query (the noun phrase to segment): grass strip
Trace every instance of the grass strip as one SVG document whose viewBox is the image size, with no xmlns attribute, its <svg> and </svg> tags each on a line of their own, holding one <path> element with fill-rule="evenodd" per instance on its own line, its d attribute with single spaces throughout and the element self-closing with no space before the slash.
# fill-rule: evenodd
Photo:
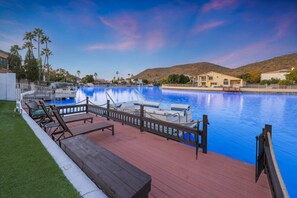
<svg viewBox="0 0 297 198">
<path fill-rule="evenodd" d="M 7 197 L 80 197 L 79 193 L 74 188 L 64 175 L 61 170 L 25 121 L 18 113 L 14 112 L 15 102 L 0 101 L 0 198 Z"/>
</svg>

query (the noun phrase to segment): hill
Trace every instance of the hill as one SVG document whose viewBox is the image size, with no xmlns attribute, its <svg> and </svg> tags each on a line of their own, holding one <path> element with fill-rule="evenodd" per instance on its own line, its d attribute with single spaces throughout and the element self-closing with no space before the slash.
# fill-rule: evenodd
<svg viewBox="0 0 297 198">
<path fill-rule="evenodd" d="M 179 65 L 169 67 L 165 68 L 159 68 L 147 69 L 144 71 L 134 76 L 133 78 L 146 79 L 150 81 L 152 81 L 159 80 L 163 78 L 167 78 L 170 74 L 181 74 L 193 76 L 197 76 L 199 74 L 204 73 L 210 71 L 214 71 L 222 73 L 228 73 L 231 69 L 217 65 L 210 63 L 205 62 L 201 62 L 199 63 L 195 63 Z"/>
<path fill-rule="evenodd" d="M 206 62 L 195 63 L 179 65 L 169 67 L 159 68 L 148 69 L 134 76 L 133 78 L 146 79 L 150 81 L 154 81 L 159 80 L 163 78 L 167 78 L 171 74 L 183 74 L 192 76 L 196 76 L 203 73 L 210 71 L 214 71 L 216 72 L 223 73 L 234 76 L 238 76 L 247 73 L 251 71 L 257 71 L 261 73 L 265 72 L 274 71 L 282 69 L 289 69 L 293 67 L 297 68 L 297 53 L 293 53 L 295 54 L 290 54 L 276 57 L 266 60 L 242 66 L 232 69 L 218 65 Z"/>
<path fill-rule="evenodd" d="M 261 73 L 267 72 L 280 70 L 283 69 L 290 69 L 293 67 L 297 68 L 297 53 L 292 53 L 294 54 L 290 54 L 276 57 L 266 60 L 259 62 L 254 63 L 245 65 L 231 70 L 230 73 L 230 75 L 237 76 L 255 70 L 253 71 L 257 71 Z"/>
</svg>

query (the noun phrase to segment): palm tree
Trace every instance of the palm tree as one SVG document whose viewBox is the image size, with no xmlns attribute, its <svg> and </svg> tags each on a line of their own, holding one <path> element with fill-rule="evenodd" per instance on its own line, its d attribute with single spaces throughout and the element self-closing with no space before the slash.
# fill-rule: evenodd
<svg viewBox="0 0 297 198">
<path fill-rule="evenodd" d="M 30 50 L 33 54 L 33 50 L 34 46 L 33 44 L 34 34 L 31 32 L 26 32 L 24 38 L 22 39 L 27 41 L 31 44 L 30 47 L 31 47 Z M 24 44 L 25 45 L 27 42 Z"/>
<path fill-rule="evenodd" d="M 44 65 L 43 72 L 43 81 L 45 81 L 45 73 L 44 71 L 46 67 L 48 75 L 49 77 L 49 63 L 48 59 L 49 61 L 49 56 L 53 55 L 53 53 L 47 48 L 43 48 L 41 54 L 42 56 L 45 55 Z"/>
<path fill-rule="evenodd" d="M 48 48 L 48 43 L 51 43 L 51 41 L 49 37 L 44 35 L 41 37 L 41 44 L 46 44 L 46 48 Z"/>
<path fill-rule="evenodd" d="M 41 40 L 44 35 L 44 34 L 43 30 L 39 28 L 35 28 L 33 33 L 34 37 L 37 37 L 38 49 L 38 60 L 42 61 L 41 60 L 40 49 Z"/>
<path fill-rule="evenodd" d="M 18 45 L 14 45 L 12 46 L 11 47 L 10 52 L 11 54 L 19 56 L 19 50 L 21 50 L 21 49 Z"/>
<path fill-rule="evenodd" d="M 77 70 L 78 79 L 79 77 L 80 79 L 80 72 L 81 74 L 80 70 Z"/>
<path fill-rule="evenodd" d="M 97 75 L 96 71 L 94 74 L 95 80 L 97 80 L 98 73 Z"/>
<path fill-rule="evenodd" d="M 27 49 L 27 54 L 26 55 L 28 58 L 29 59 L 35 58 L 34 57 L 33 51 L 32 51 L 34 47 L 32 43 L 30 42 L 25 42 L 22 47 L 22 49 Z"/>
<path fill-rule="evenodd" d="M 119 71 L 116 71 L 117 79 L 119 79 L 118 75 L 119 73 Z"/>
<path fill-rule="evenodd" d="M 36 27 L 35 31 L 39 31 L 40 32 L 39 30 L 41 30 L 42 33 L 41 36 L 40 40 L 41 44 L 45 44 L 46 46 L 45 50 L 50 52 L 49 54 L 45 53 L 41 53 L 41 55 L 48 55 L 44 58 L 47 60 L 47 66 L 46 63 L 44 63 L 43 70 L 45 70 L 45 67 L 48 66 L 49 59 L 49 55 L 52 55 L 52 53 L 48 48 L 48 43 L 51 43 L 51 41 L 48 36 L 44 35 L 43 31 L 41 29 L 37 28 Z M 43 72 L 43 80 L 45 80 L 45 76 Z"/>
</svg>

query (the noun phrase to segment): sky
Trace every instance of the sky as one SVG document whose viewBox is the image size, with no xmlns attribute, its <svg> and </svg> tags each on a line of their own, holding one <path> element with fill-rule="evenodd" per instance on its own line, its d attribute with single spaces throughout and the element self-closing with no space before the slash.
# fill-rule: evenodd
<svg viewBox="0 0 297 198">
<path fill-rule="evenodd" d="M 118 0 L 105 0 L 100 1 L 90 0 L 82 0 L 68 1 L 64 0 L 34 1 L 0 0 L 0 50 L 9 51 L 11 46 L 15 44 L 22 46 L 25 32 L 33 31 L 37 27 L 42 29 L 50 38 L 52 42 L 48 47 L 54 52 L 49 61 L 53 68 L 64 68 L 74 75 L 79 69 L 82 76 L 97 73 L 99 78 L 111 80 L 119 71 L 119 76 L 126 78 L 130 74 L 135 75 L 148 68 L 165 67 L 181 64 L 200 62 L 210 62 L 227 67 L 232 68 L 286 54 L 297 52 L 297 1 L 290 1 L 286 0 L 272 1 L 263 0 L 259 1 L 241 0 L 207 0 L 203 1 L 185 0 L 171 0 L 167 1 L 155 0 L 146 1 Z M 21 54 L 25 55 L 25 50 L 21 50 Z"/>
</svg>

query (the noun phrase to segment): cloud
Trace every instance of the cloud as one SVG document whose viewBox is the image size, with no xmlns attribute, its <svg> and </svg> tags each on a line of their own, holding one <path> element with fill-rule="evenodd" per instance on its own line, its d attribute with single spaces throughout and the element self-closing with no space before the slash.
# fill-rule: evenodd
<svg viewBox="0 0 297 198">
<path fill-rule="evenodd" d="M 269 40 L 265 40 L 265 41 L 258 42 L 250 44 L 245 47 L 238 49 L 232 52 L 220 57 L 218 57 L 210 61 L 216 64 L 223 65 L 227 65 L 231 67 L 237 67 L 247 62 L 251 62 L 251 58 L 257 57 L 260 54 L 264 55 L 263 54 L 264 51 L 268 51 Z"/>
<path fill-rule="evenodd" d="M 235 0 L 212 0 L 211 2 L 204 4 L 204 6 L 202 8 L 202 13 L 204 13 L 208 12 L 212 10 L 219 10 L 230 7 L 234 7 L 237 3 L 237 1 Z"/>
<path fill-rule="evenodd" d="M 199 33 L 210 29 L 215 28 L 224 24 L 226 22 L 222 21 L 213 21 L 215 22 L 211 22 L 203 24 L 193 29 L 194 34 L 195 33 Z"/>
<path fill-rule="evenodd" d="M 11 25 L 15 25 L 18 23 L 16 21 L 10 20 L 0 20 L 0 24 Z"/>
<path fill-rule="evenodd" d="M 110 44 L 99 44 L 97 48 L 87 47 L 89 49 L 95 50 L 108 49 L 106 48 L 117 50 L 119 49 L 124 50 L 124 49 L 129 50 L 133 48 L 143 49 L 150 52 L 159 50 L 166 45 L 172 45 L 184 39 L 187 30 L 178 27 L 184 27 L 184 22 L 187 18 L 191 19 L 192 15 L 197 13 L 197 5 L 182 1 L 181 1 L 176 4 L 161 4 L 155 7 L 150 8 L 146 10 L 129 12 L 112 13 L 107 15 L 102 15 L 97 18 L 100 22 L 110 33 L 109 38 L 114 40 L 116 44 L 112 43 Z M 118 47 L 122 45 L 126 47 Z"/>
<path fill-rule="evenodd" d="M 126 41 L 113 44 L 102 44 L 100 43 L 96 44 L 86 47 L 86 50 L 92 51 L 97 50 L 111 50 L 120 51 L 129 50 L 134 48 L 136 44 L 134 41 L 130 40 L 131 41 Z"/>
<path fill-rule="evenodd" d="M 146 42 L 145 45 L 148 50 L 154 50 L 154 49 L 163 47 L 165 44 L 165 39 L 162 33 L 158 31 L 154 31 L 150 32 L 147 36 L 147 38 L 145 42 Z"/>
<path fill-rule="evenodd" d="M 281 38 L 284 37 L 297 22 L 297 15 L 294 11 L 294 13 L 289 13 L 277 18 L 276 31 L 276 36 L 277 38 Z"/>
<path fill-rule="evenodd" d="M 109 20 L 105 17 L 100 16 L 99 18 L 100 20 L 105 26 L 117 31 L 121 36 L 125 36 L 129 38 L 137 38 L 139 37 L 138 32 L 138 25 L 139 27 L 137 20 L 131 15 L 127 14 L 123 14 L 115 17 L 113 19 L 109 19 Z"/>
</svg>

